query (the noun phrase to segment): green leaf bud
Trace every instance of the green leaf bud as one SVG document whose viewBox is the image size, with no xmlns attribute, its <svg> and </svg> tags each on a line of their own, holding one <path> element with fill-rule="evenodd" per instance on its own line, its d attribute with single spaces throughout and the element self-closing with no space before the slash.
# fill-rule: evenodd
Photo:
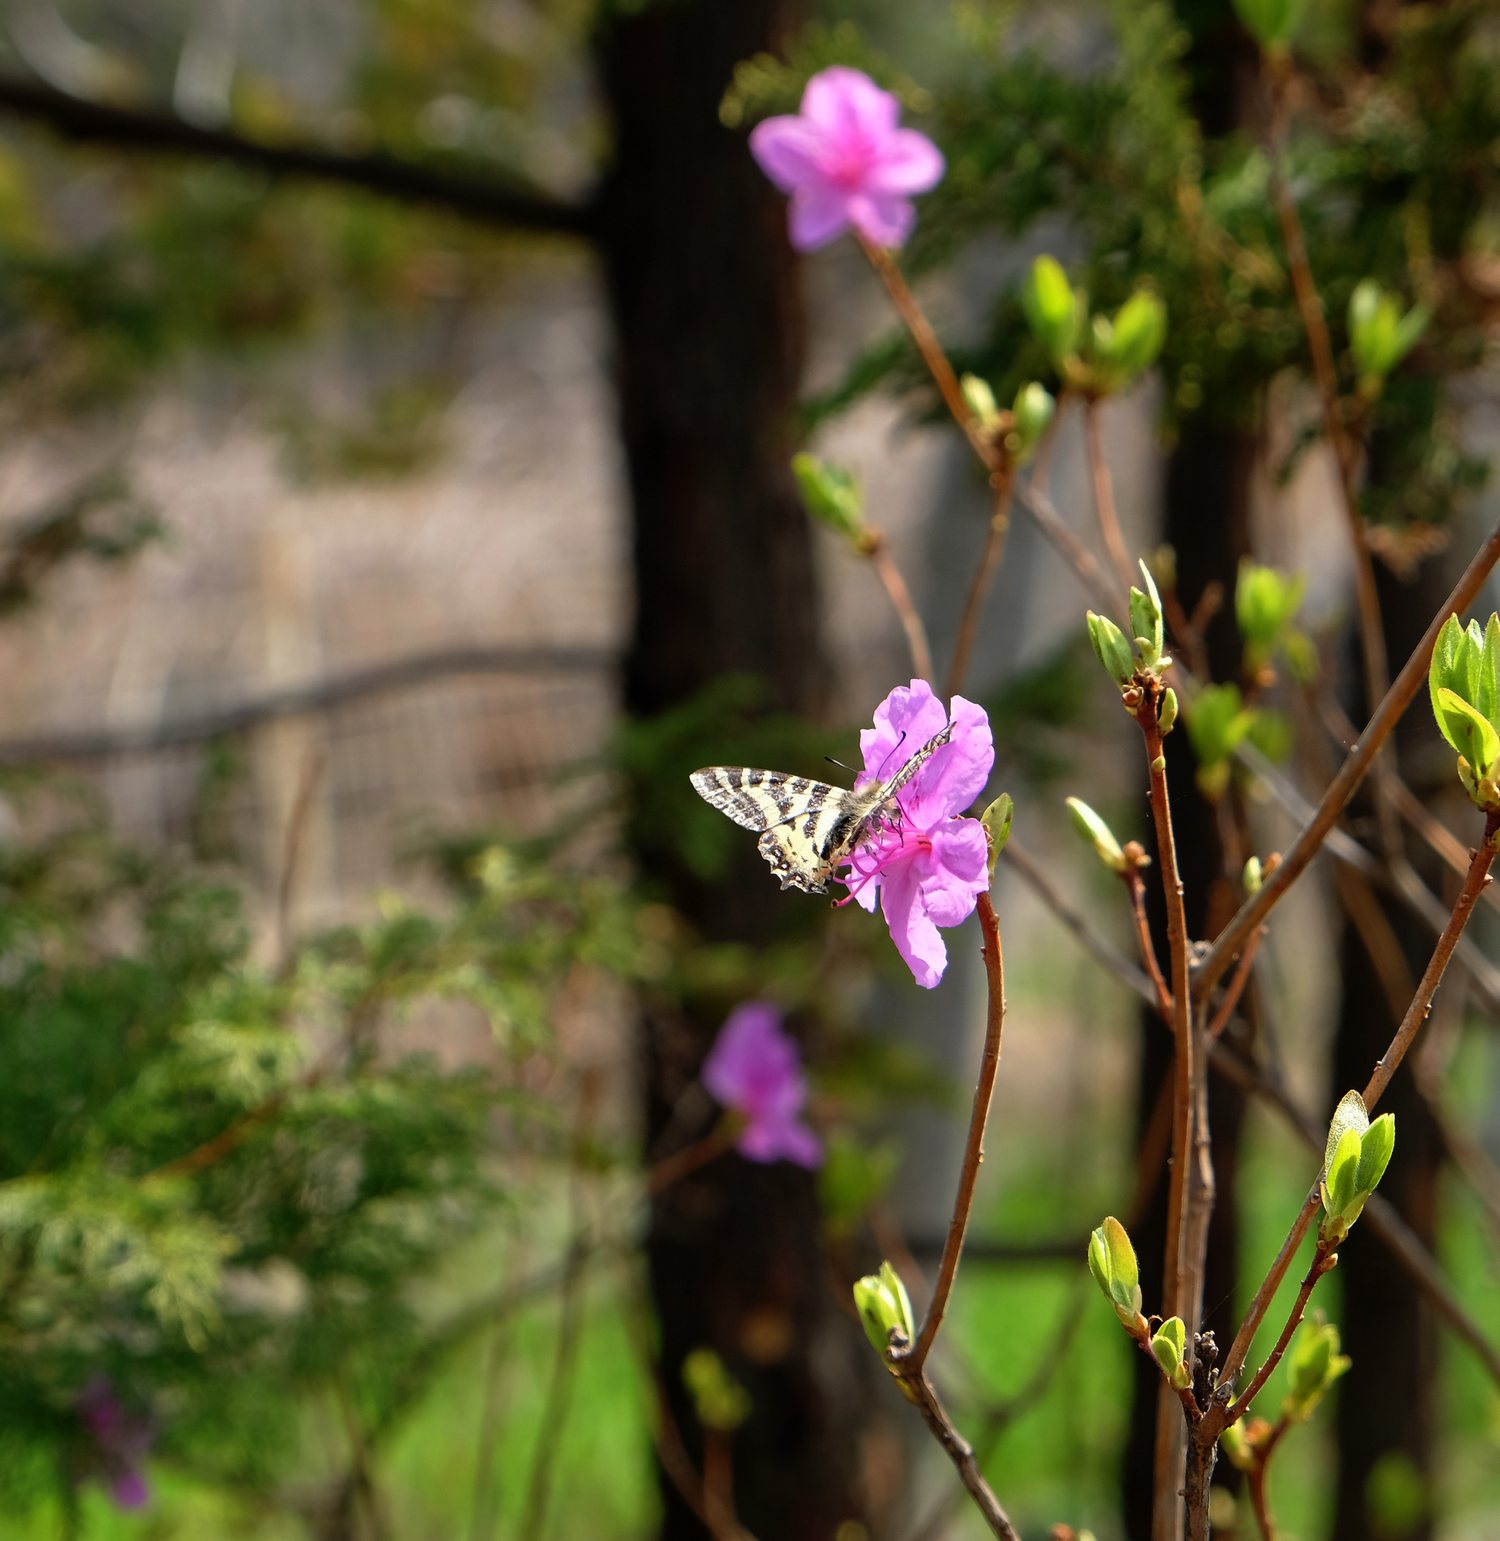
<svg viewBox="0 0 1500 1541">
<path fill-rule="evenodd" d="M 1375 1190 L 1389 1163 L 1393 1152 L 1395 1135 L 1395 1120 L 1393 1114 L 1387 1113 L 1372 1121 L 1361 1137 L 1361 1151 L 1355 1179 L 1358 1191 L 1367 1195 Z"/>
<path fill-rule="evenodd" d="M 1146 591 L 1133 587 L 1129 590 L 1129 612 L 1131 627 L 1145 668 L 1155 668 L 1161 662 L 1164 643 L 1164 632 L 1162 610 L 1159 593 L 1148 569 L 1143 561 L 1139 564 L 1146 586 Z"/>
<path fill-rule="evenodd" d="M 1060 263 L 1052 256 L 1042 255 L 1035 260 L 1021 291 L 1021 304 L 1029 325 L 1055 365 L 1060 368 L 1075 353 L 1080 328 L 1082 307 Z"/>
<path fill-rule="evenodd" d="M 904 1284 L 890 1262 L 885 1260 L 877 1274 L 861 1278 L 852 1286 L 856 1308 L 870 1342 L 884 1358 L 889 1351 L 892 1330 L 897 1330 L 909 1344 L 915 1337 L 915 1328 L 910 1300 Z"/>
<path fill-rule="evenodd" d="M 1137 1258 L 1125 1227 L 1112 1215 L 1091 1233 L 1087 1254 L 1090 1271 L 1111 1304 L 1122 1324 L 1136 1336 L 1144 1336 L 1146 1328 L 1141 1311 L 1142 1297 L 1140 1288 Z"/>
<path fill-rule="evenodd" d="M 857 541 L 864 534 L 863 497 L 856 479 L 847 469 L 826 463 L 805 451 L 793 456 L 791 466 L 804 506 L 810 515 L 850 540 Z"/>
<path fill-rule="evenodd" d="M 1175 1389 L 1182 1390 L 1191 1386 L 1191 1376 L 1184 1362 L 1186 1332 L 1182 1320 L 1175 1316 L 1164 1321 L 1150 1339 L 1151 1351 L 1169 1382 Z"/>
<path fill-rule="evenodd" d="M 986 831 L 988 846 L 988 873 L 993 877 L 997 860 L 1007 844 L 1012 828 L 1014 813 L 1014 801 L 1008 793 L 1001 793 L 981 814 L 981 823 Z"/>
<path fill-rule="evenodd" d="M 1262 885 L 1263 879 L 1263 866 L 1259 857 L 1253 855 L 1246 861 L 1243 871 L 1243 885 L 1247 895 L 1252 895 L 1258 892 Z"/>
<path fill-rule="evenodd" d="M 1352 1360 L 1339 1353 L 1340 1339 L 1337 1327 L 1328 1323 L 1305 1321 L 1287 1356 L 1288 1376 L 1288 1392 L 1282 1403 L 1282 1414 L 1291 1422 L 1302 1422 L 1308 1420 L 1331 1385 L 1350 1368 Z"/>
<path fill-rule="evenodd" d="M 748 1392 L 729 1372 L 717 1354 L 711 1348 L 701 1347 L 691 1351 L 684 1359 L 681 1371 L 684 1385 L 692 1398 L 699 1421 L 706 1428 L 731 1432 L 744 1422 L 752 1410 L 752 1401 Z"/>
<path fill-rule="evenodd" d="M 1288 630 L 1305 594 L 1306 578 L 1302 575 L 1293 576 L 1246 559 L 1239 564 L 1235 594 L 1235 610 L 1238 627 L 1245 644 L 1247 669 L 1253 672 L 1268 663 L 1274 651 L 1285 642 Z"/>
<path fill-rule="evenodd" d="M 1066 801 L 1074 827 L 1086 841 L 1092 845 L 1101 863 L 1109 870 L 1123 874 L 1130 865 L 1120 844 L 1107 824 L 1097 812 L 1079 798 L 1069 796 Z"/>
<path fill-rule="evenodd" d="M 1018 389 L 1012 409 L 1013 427 L 1006 440 L 1007 448 L 1017 464 L 1024 463 L 1035 449 L 1051 423 L 1056 405 L 1054 397 L 1039 382 L 1028 382 Z"/>
<path fill-rule="evenodd" d="M 1482 779 L 1491 776 L 1500 758 L 1500 735 L 1485 717 L 1452 689 L 1441 686 L 1437 692 L 1438 724 L 1445 739 L 1468 763 L 1476 777 Z"/>
<path fill-rule="evenodd" d="M 1305 0 L 1234 0 L 1235 9 L 1241 21 L 1264 51 L 1285 51 L 1300 24 Z"/>
<path fill-rule="evenodd" d="M 1139 290 L 1129 298 L 1110 321 L 1098 316 L 1093 323 L 1094 357 L 1112 389 L 1123 387 L 1154 363 L 1165 341 L 1167 320 L 1165 307 L 1159 298 L 1149 290 Z"/>
<path fill-rule="evenodd" d="M 1176 723 L 1179 711 L 1178 698 L 1174 689 L 1168 686 L 1163 695 L 1158 717 L 1159 730 L 1164 737 L 1171 732 Z"/>
<path fill-rule="evenodd" d="M 1398 298 L 1386 292 L 1373 280 L 1365 279 L 1356 286 L 1350 298 L 1348 316 L 1351 350 L 1362 394 L 1371 398 L 1379 393 L 1387 376 L 1396 368 L 1419 339 L 1430 320 L 1430 310 L 1420 305 L 1403 314 Z"/>
<path fill-rule="evenodd" d="M 963 398 L 969 410 L 982 428 L 989 430 L 997 427 L 1000 414 L 992 388 L 984 379 L 967 372 L 960 378 L 960 387 Z"/>
<path fill-rule="evenodd" d="M 1108 618 L 1089 611 L 1086 618 L 1091 644 L 1098 660 L 1111 679 L 1122 688 L 1130 683 L 1135 670 L 1135 660 L 1129 643 L 1118 627 Z"/>
</svg>

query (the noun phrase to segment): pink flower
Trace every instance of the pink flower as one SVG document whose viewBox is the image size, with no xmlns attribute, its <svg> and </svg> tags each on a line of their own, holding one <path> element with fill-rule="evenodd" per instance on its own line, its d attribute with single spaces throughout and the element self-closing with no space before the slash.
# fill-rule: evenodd
<svg viewBox="0 0 1500 1541">
<path fill-rule="evenodd" d="M 825 245 L 850 225 L 875 245 L 894 248 L 904 242 L 915 219 L 911 197 L 935 186 L 944 173 L 943 156 L 929 139 L 917 131 L 898 127 L 900 108 L 897 98 L 857 70 L 833 66 L 812 77 L 806 85 L 799 114 L 766 119 L 750 133 L 750 147 L 760 167 L 779 188 L 791 194 L 789 229 L 791 244 L 803 252 Z"/>
<path fill-rule="evenodd" d="M 126 1409 L 108 1377 L 97 1376 L 78 1394 L 74 1406 L 93 1446 L 88 1453 L 88 1465 L 108 1484 L 114 1504 L 121 1509 L 138 1509 L 147 1506 L 151 1494 L 142 1468 L 156 1437 L 155 1421 Z"/>
<path fill-rule="evenodd" d="M 728 1017 L 703 1067 L 703 1082 L 717 1101 L 746 1120 L 735 1144 L 741 1154 L 752 1161 L 767 1163 L 784 1159 L 812 1169 L 821 1163 L 821 1146 L 813 1131 L 799 1118 L 808 1096 L 796 1046 L 781 1030 L 779 1011 L 767 1002 L 746 1002 L 735 1008 Z"/>
<path fill-rule="evenodd" d="M 892 939 L 920 986 L 931 989 L 940 981 L 947 963 L 946 949 L 938 928 L 954 927 L 967 918 L 989 885 L 987 842 L 982 825 L 975 819 L 958 817 L 984 788 L 994 762 L 993 740 L 985 711 L 957 695 L 952 700 L 951 741 L 937 748 L 898 795 L 900 818 L 883 824 L 853 852 L 845 881 L 857 903 L 873 913 L 878 894 Z M 896 687 L 875 711 L 875 727 L 860 734 L 865 767 L 862 783 L 887 778 L 949 722 L 949 715 L 926 681 L 914 679 L 908 687 Z"/>
</svg>

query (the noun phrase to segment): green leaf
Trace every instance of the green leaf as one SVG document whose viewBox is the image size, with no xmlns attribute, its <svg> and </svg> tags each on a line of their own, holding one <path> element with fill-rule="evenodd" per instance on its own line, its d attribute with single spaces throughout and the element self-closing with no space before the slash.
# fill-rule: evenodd
<svg viewBox="0 0 1500 1541">
<path fill-rule="evenodd" d="M 1143 561 L 1139 563 L 1146 585 L 1146 591 L 1133 587 L 1129 590 L 1129 615 L 1132 632 L 1141 651 L 1142 661 L 1147 668 L 1153 668 L 1160 660 L 1164 646 L 1163 618 L 1160 597 L 1149 570 Z"/>
<path fill-rule="evenodd" d="M 1355 1179 L 1357 1191 L 1367 1195 L 1374 1191 L 1385 1171 L 1391 1158 L 1395 1138 L 1394 1115 L 1387 1113 L 1374 1120 L 1364 1132 L 1361 1139 L 1361 1151 Z"/>
<path fill-rule="evenodd" d="M 1439 713 L 1438 724 L 1447 742 L 1467 760 L 1475 775 L 1481 778 L 1489 776 L 1500 758 L 1500 735 L 1487 719 L 1451 689 L 1442 686 L 1437 693 Z"/>
<path fill-rule="evenodd" d="M 1304 1323 L 1287 1356 L 1288 1376 L 1288 1392 L 1282 1404 L 1282 1413 L 1291 1422 L 1301 1422 L 1310 1417 L 1323 1396 L 1336 1380 L 1347 1371 L 1353 1361 L 1339 1353 L 1340 1341 L 1338 1329 L 1334 1325 L 1310 1320 Z"/>
<path fill-rule="evenodd" d="M 1236 579 L 1235 606 L 1237 623 L 1248 652 L 1262 662 L 1267 661 L 1274 650 L 1283 643 L 1285 633 L 1300 606 L 1306 590 L 1305 575 L 1287 575 L 1274 568 L 1256 563 L 1247 558 L 1240 563 Z"/>
<path fill-rule="evenodd" d="M 1135 659 L 1129 643 L 1118 627 L 1106 617 L 1088 610 L 1086 618 L 1091 645 L 1104 670 L 1116 684 L 1122 687 L 1130 683 L 1135 669 Z"/>
<path fill-rule="evenodd" d="M 1101 863 L 1112 872 L 1124 873 L 1128 865 L 1120 844 L 1107 824 L 1099 814 L 1079 798 L 1069 796 L 1066 802 L 1074 827 L 1086 841 L 1092 845 Z"/>
<path fill-rule="evenodd" d="M 1360 1137 L 1369 1127 L 1368 1115 L 1361 1094 L 1352 1089 L 1344 1095 L 1337 1107 L 1331 1121 L 1325 1147 L 1324 1177 L 1328 1174 L 1344 1133 L 1352 1128 Z"/>
<path fill-rule="evenodd" d="M 1186 722 L 1189 738 L 1201 767 L 1211 767 L 1227 762 L 1252 725 L 1254 717 L 1253 711 L 1245 709 L 1240 688 L 1231 681 L 1202 688 L 1189 704 Z"/>
<path fill-rule="evenodd" d="M 1438 695 L 1440 689 L 1447 688 L 1464 695 L 1466 683 L 1462 662 L 1466 645 L 1465 631 L 1456 614 L 1452 614 L 1444 623 L 1435 641 L 1429 664 L 1429 693 L 1434 716 L 1441 729 L 1442 717 Z"/>
<path fill-rule="evenodd" d="M 1500 730 L 1500 616 L 1492 612 L 1484 630 L 1477 687 L 1474 704 L 1481 714 Z"/>
<path fill-rule="evenodd" d="M 1350 1221 L 1355 1217 L 1348 1212 L 1356 1205 L 1358 1197 L 1357 1176 L 1361 1147 L 1361 1137 L 1359 1131 L 1351 1127 L 1343 1131 L 1328 1166 L 1322 1186 L 1324 1208 L 1329 1218 Z"/>
</svg>

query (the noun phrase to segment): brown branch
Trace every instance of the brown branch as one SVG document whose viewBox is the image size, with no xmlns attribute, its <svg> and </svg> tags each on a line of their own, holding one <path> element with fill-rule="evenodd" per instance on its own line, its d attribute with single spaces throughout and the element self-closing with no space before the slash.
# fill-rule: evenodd
<svg viewBox="0 0 1500 1541">
<path fill-rule="evenodd" d="M 972 1447 L 959 1433 L 942 1405 L 932 1384 L 925 1373 L 918 1373 L 913 1379 L 903 1379 L 903 1388 L 924 1419 L 934 1437 L 957 1469 L 964 1486 L 994 1535 L 1005 1541 L 1021 1541 L 1021 1537 L 981 1473 Z"/>
<path fill-rule="evenodd" d="M 996 473 L 993 505 L 981 558 L 970 583 L 958 629 L 945 693 L 950 698 L 960 690 L 967 672 L 984 600 L 1002 555 L 1010 523 L 1010 509 L 1014 475 L 1008 471 Z"/>
<path fill-rule="evenodd" d="M 599 219 L 595 202 L 570 203 L 523 184 L 511 173 L 491 177 L 426 167 L 378 152 L 352 154 L 306 144 L 274 143 L 252 139 L 230 130 L 193 124 L 160 109 L 88 101 L 33 80 L 0 78 L 0 112 L 43 125 L 61 137 L 118 151 L 149 151 L 169 156 L 234 162 L 275 176 L 317 181 L 435 209 L 494 228 L 597 240 Z"/>
<path fill-rule="evenodd" d="M 1174 1005 L 1172 993 L 1160 969 L 1145 910 L 1143 881 L 1139 865 L 1131 865 L 1122 875 L 1130 897 L 1139 953 L 1155 991 L 1157 1009 L 1165 1022 L 1171 1024 L 1174 1019 Z"/>
<path fill-rule="evenodd" d="M 1429 660 L 1438 631 L 1449 615 L 1466 609 L 1481 588 L 1500 555 L 1500 528 L 1498 524 L 1471 561 L 1373 714 L 1361 738 L 1331 782 L 1310 821 L 1299 834 L 1280 865 L 1228 923 L 1195 970 L 1194 987 L 1201 998 L 1216 982 L 1255 930 L 1311 862 L 1394 727 L 1425 682 Z"/>
<path fill-rule="evenodd" d="M 900 569 L 891 557 L 883 533 L 871 530 L 866 532 L 863 549 L 884 586 L 906 636 L 914 675 L 918 678 L 929 681 L 933 678 L 932 656 L 925 628 Z"/>
<path fill-rule="evenodd" d="M 1196 1363 L 1195 1341 L 1201 1306 L 1203 1251 L 1198 1238 L 1206 1242 L 1207 1206 L 1212 1206 L 1213 1170 L 1207 1159 L 1206 1099 L 1200 1095 L 1204 1072 L 1198 1053 L 1196 1016 L 1189 978 L 1189 941 L 1167 784 L 1163 740 L 1157 717 L 1163 687 L 1156 676 L 1138 676 L 1137 720 L 1142 730 L 1148 764 L 1150 802 L 1155 829 L 1167 923 L 1174 1046 L 1173 1125 L 1164 1264 L 1163 1316 L 1181 1316 L 1186 1329 L 1185 1359 L 1190 1372 Z M 1179 1499 L 1187 1426 L 1172 1407 L 1173 1389 L 1164 1381 L 1158 1404 L 1154 1462 L 1152 1535 L 1155 1541 L 1173 1541 L 1180 1532 L 1182 1512 Z"/>
<path fill-rule="evenodd" d="M 1482 841 L 1472 855 L 1469 873 L 1405 1015 L 1384 1055 L 1376 1066 L 1363 1092 L 1366 1109 L 1372 1111 L 1427 1017 L 1433 997 L 1484 885 L 1496 854 L 1493 841 L 1500 824 L 1500 813 L 1487 813 Z M 1275 1260 L 1259 1288 L 1224 1362 L 1220 1380 L 1228 1385 L 1243 1365 L 1253 1338 L 1300 1243 L 1311 1226 L 1320 1207 L 1320 1178 L 1314 1183 Z"/>
<path fill-rule="evenodd" d="M 1283 1329 L 1270 1353 L 1245 1390 L 1225 1412 L 1223 1427 L 1228 1427 L 1243 1417 L 1283 1357 L 1297 1328 L 1301 1323 L 1312 1291 L 1319 1279 L 1337 1265 L 1337 1254 L 1332 1247 L 1320 1242 L 1312 1262 L 1301 1284 Z"/>
<path fill-rule="evenodd" d="M 1100 403 L 1090 398 L 1085 404 L 1084 415 L 1085 444 L 1099 529 L 1106 549 L 1126 592 L 1135 584 L 1136 572 L 1123 538 L 1115 501 L 1112 481 L 1104 454 L 1100 426 Z"/>
<path fill-rule="evenodd" d="M 1006 1008 L 1003 961 L 998 920 L 987 892 L 978 897 L 977 909 L 983 940 L 983 957 L 987 975 L 988 999 L 985 1041 L 956 1197 L 931 1300 L 916 1340 L 898 1361 L 903 1379 L 920 1375 L 940 1328 L 957 1271 L 970 1216 L 976 1183 L 984 1157 L 983 1140 L 999 1066 L 1004 1017 Z"/>
</svg>

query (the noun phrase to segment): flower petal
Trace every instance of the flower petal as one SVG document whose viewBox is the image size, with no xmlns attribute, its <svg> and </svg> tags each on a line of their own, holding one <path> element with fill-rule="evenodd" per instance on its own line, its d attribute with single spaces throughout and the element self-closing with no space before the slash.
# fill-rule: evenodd
<svg viewBox="0 0 1500 1541">
<path fill-rule="evenodd" d="M 752 154 L 763 172 L 781 190 L 790 192 L 811 181 L 821 181 L 820 156 L 822 137 L 815 128 L 802 118 L 794 116 L 777 116 L 761 122 L 750 132 L 749 143 Z"/>
<path fill-rule="evenodd" d="M 895 773 L 902 763 L 944 727 L 948 720 L 947 714 L 927 681 L 913 678 L 909 686 L 897 686 L 874 711 L 874 729 L 862 730 L 860 739 L 865 777 L 882 780 Z"/>
<path fill-rule="evenodd" d="M 844 140 L 858 139 L 863 142 L 883 140 L 897 131 L 901 105 L 893 94 L 883 90 L 863 72 L 842 66 L 832 66 L 808 79 L 799 111 L 804 118 Z"/>
<path fill-rule="evenodd" d="M 728 1017 L 703 1065 L 702 1078 L 704 1085 L 717 1102 L 727 1107 L 742 1107 L 769 1070 L 773 1075 L 787 1062 L 786 1050 L 792 1050 L 792 1067 L 795 1071 L 795 1051 L 780 1031 L 780 1013 L 768 1002 L 750 1001 L 737 1006 Z"/>
<path fill-rule="evenodd" d="M 897 131 L 882 148 L 865 179 L 865 190 L 874 195 L 911 195 L 927 191 L 941 180 L 945 170 L 944 157 L 931 140 L 916 130 L 904 129 Z"/>
<path fill-rule="evenodd" d="M 882 905 L 890 934 L 900 954 L 909 966 L 918 985 L 929 990 L 938 984 L 946 967 L 947 955 L 941 935 L 926 911 L 922 899 L 916 862 L 892 863 L 882 874 Z"/>
<path fill-rule="evenodd" d="M 930 831 L 940 827 L 949 817 L 964 812 L 983 789 L 994 766 L 993 735 L 984 708 L 957 695 L 952 700 L 952 736 L 949 744 L 937 750 L 902 795 L 902 806 L 907 819 L 917 828 Z"/>
<path fill-rule="evenodd" d="M 989 884 L 987 844 L 982 826 L 976 819 L 952 820 L 932 832 L 926 857 L 919 865 L 921 901 L 929 918 L 939 927 L 951 927 L 959 924 L 973 912 L 979 894 L 987 890 Z"/>
<path fill-rule="evenodd" d="M 880 247 L 895 248 L 904 244 L 915 222 L 915 208 L 907 197 L 879 195 L 872 192 L 860 191 L 849 196 L 847 201 L 848 221 L 869 241 Z"/>
<path fill-rule="evenodd" d="M 821 183 L 807 183 L 793 189 L 789 210 L 789 238 L 793 247 L 800 251 L 811 251 L 827 244 L 846 229 L 849 223 L 849 200 L 847 194 Z"/>
</svg>

